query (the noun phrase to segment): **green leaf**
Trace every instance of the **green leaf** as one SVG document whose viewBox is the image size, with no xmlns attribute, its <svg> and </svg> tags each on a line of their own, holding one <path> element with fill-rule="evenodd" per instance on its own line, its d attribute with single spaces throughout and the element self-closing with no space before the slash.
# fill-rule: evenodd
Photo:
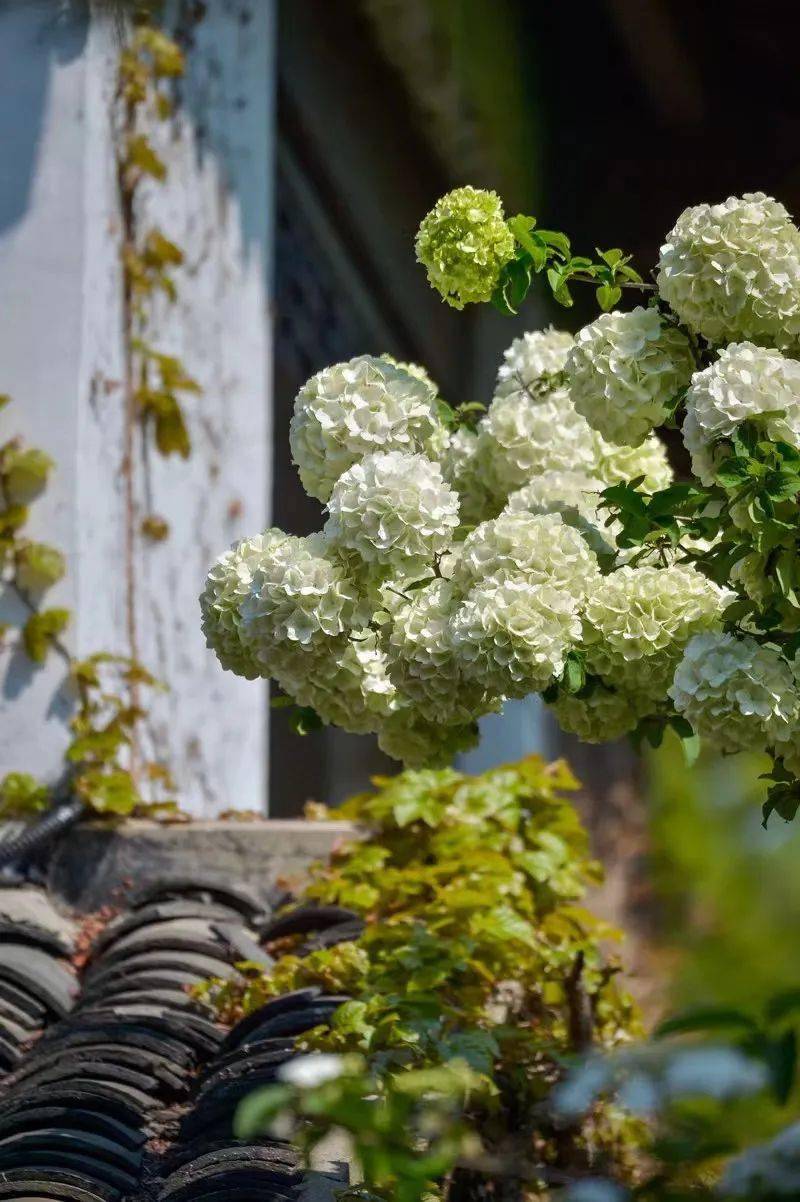
<svg viewBox="0 0 800 1202">
<path fill-rule="evenodd" d="M 492 1032 L 477 1028 L 449 1033 L 440 1043 L 439 1050 L 444 1060 L 449 1061 L 456 1059 L 462 1060 L 474 1070 L 487 1076 L 491 1074 L 495 1060 L 501 1052 L 498 1043 Z"/>
<path fill-rule="evenodd" d="M 119 816 L 128 816 L 135 810 L 140 798 L 130 773 L 121 769 L 109 771 L 101 767 L 86 770 L 76 779 L 75 790 L 87 803 L 95 811 L 102 814 L 113 814 Z"/>
<path fill-rule="evenodd" d="M 530 256 L 523 250 L 502 269 L 500 277 L 492 295 L 492 305 L 506 316 L 515 316 L 531 285 L 533 267 Z"/>
<path fill-rule="evenodd" d="M 118 726 L 106 730 L 92 731 L 73 740 L 65 754 L 68 761 L 74 763 L 89 761 L 108 763 L 114 759 L 121 747 L 130 744 L 130 738 Z"/>
<path fill-rule="evenodd" d="M 26 818 L 39 813 L 46 809 L 50 798 L 49 790 L 28 773 L 12 772 L 5 775 L 0 782 L 0 819 L 9 819 Z"/>
<path fill-rule="evenodd" d="M 567 654 L 561 682 L 566 692 L 570 694 L 578 694 L 586 683 L 586 675 L 585 662 L 578 652 L 572 651 Z"/>
<path fill-rule="evenodd" d="M 509 312 L 513 315 L 517 314 L 530 289 L 532 277 L 532 266 L 529 257 L 523 256 L 511 261 L 504 269 L 505 276 L 502 286 L 503 298 Z"/>
<path fill-rule="evenodd" d="M 650 716 L 641 720 L 630 736 L 635 747 L 639 748 L 645 740 L 651 747 L 656 749 L 662 745 L 666 724 L 666 719 L 655 716 Z"/>
<path fill-rule="evenodd" d="M 127 149 L 127 166 L 136 168 L 144 174 L 161 181 L 165 180 L 167 172 L 165 163 L 155 151 L 147 137 L 143 134 L 137 134 L 129 138 Z"/>
<path fill-rule="evenodd" d="M 539 245 L 533 241 L 530 232 L 536 226 L 536 218 L 518 215 L 507 220 L 508 226 L 518 243 L 533 257 L 539 251 Z"/>
<path fill-rule="evenodd" d="M 148 514 L 142 520 L 140 528 L 142 535 L 152 542 L 156 543 L 165 541 L 168 538 L 170 530 L 169 523 L 161 516 L 157 514 Z"/>
<path fill-rule="evenodd" d="M 522 943 L 531 946 L 536 943 L 536 935 L 531 924 L 508 905 L 501 904 L 484 913 L 476 913 L 471 924 L 473 932 L 487 935 L 502 942 L 509 941 Z"/>
<path fill-rule="evenodd" d="M 183 251 L 174 243 L 165 237 L 159 229 L 155 228 L 150 230 L 146 237 L 143 252 L 143 258 L 148 265 L 159 268 L 167 266 L 181 266 L 184 260 Z"/>
<path fill-rule="evenodd" d="M 244 1140 L 251 1140 L 266 1133 L 272 1120 L 280 1114 L 288 1110 L 293 1091 L 289 1085 L 270 1085 L 254 1091 L 242 1101 L 236 1113 L 234 1121 L 234 1132 L 237 1139 Z"/>
<path fill-rule="evenodd" d="M 62 579 L 66 571 L 66 561 L 61 552 L 49 544 L 27 541 L 18 546 L 15 558 L 15 582 L 22 591 L 37 594 L 42 592 Z"/>
<path fill-rule="evenodd" d="M 718 482 L 725 488 L 737 488 L 750 477 L 750 459 L 739 456 L 730 456 L 721 462 L 715 470 L 715 476 Z"/>
<path fill-rule="evenodd" d="M 596 247 L 595 251 L 599 258 L 605 262 L 609 267 L 614 268 L 626 258 L 623 251 L 618 248 L 613 248 L 606 251 L 602 251 Z"/>
<path fill-rule="evenodd" d="M 622 294 L 622 289 L 612 285 L 604 284 L 596 289 L 596 298 L 600 306 L 603 311 L 609 311 L 620 301 Z"/>
<path fill-rule="evenodd" d="M 754 608 L 754 603 L 749 599 L 738 599 L 727 606 L 722 615 L 724 623 L 737 623 L 752 613 Z"/>
<path fill-rule="evenodd" d="M 45 452 L 35 448 L 24 449 L 12 447 L 0 456 L 0 471 L 2 475 L 3 488 L 7 502 L 12 505 L 23 506 L 28 504 L 41 494 L 55 465 L 53 460 Z"/>
<path fill-rule="evenodd" d="M 795 550 L 784 549 L 776 556 L 774 567 L 774 573 L 782 595 L 791 600 L 796 600 L 794 589 L 796 582 L 796 554 Z"/>
<path fill-rule="evenodd" d="M 4 510 L 0 511 L 0 535 L 13 535 L 26 523 L 28 516 L 28 509 L 26 506 L 14 505 Z"/>
<path fill-rule="evenodd" d="M 762 824 L 766 829 L 770 816 L 775 813 L 788 822 L 794 819 L 800 806 L 800 783 L 792 779 L 791 784 L 778 783 L 769 790 L 766 800 L 762 808 Z"/>
<path fill-rule="evenodd" d="M 541 229 L 537 229 L 537 236 L 545 243 L 561 255 L 565 260 L 570 258 L 571 252 L 571 246 L 569 238 L 564 234 L 560 232 Z"/>
<path fill-rule="evenodd" d="M 304 736 L 323 727 L 324 723 L 318 714 L 310 707 L 296 707 L 290 715 L 289 720 L 290 729 L 297 735 Z"/>
<path fill-rule="evenodd" d="M 65 630 L 70 620 L 70 610 L 62 608 L 52 608 L 40 611 L 31 615 L 23 628 L 23 642 L 28 655 L 37 664 L 43 664 L 48 652 L 53 644 Z"/>
<path fill-rule="evenodd" d="M 630 282 L 637 283 L 642 283 L 642 277 L 638 271 L 631 267 L 626 263 L 617 263 L 614 269 L 616 278 L 621 278 Z"/>
<path fill-rule="evenodd" d="M 629 514 L 646 518 L 648 514 L 648 507 L 645 498 L 637 492 L 633 483 L 627 482 L 622 482 L 609 487 L 600 492 L 602 507 L 607 508 L 613 507 L 623 514 Z"/>
<path fill-rule="evenodd" d="M 165 456 L 176 454 L 185 459 L 189 457 L 191 450 L 191 442 L 182 412 L 174 398 L 170 398 L 171 403 L 167 404 L 155 416 L 155 437 L 156 445 L 161 454 Z"/>
<path fill-rule="evenodd" d="M 767 493 L 773 501 L 779 501 L 793 499 L 800 490 L 800 476 L 795 471 L 785 470 L 771 472 L 767 475 L 765 485 Z"/>
</svg>

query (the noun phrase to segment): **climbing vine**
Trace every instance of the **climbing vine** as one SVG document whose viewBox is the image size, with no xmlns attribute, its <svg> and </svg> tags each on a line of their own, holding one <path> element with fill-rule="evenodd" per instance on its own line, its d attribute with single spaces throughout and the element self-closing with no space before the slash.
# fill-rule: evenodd
<svg viewBox="0 0 800 1202">
<path fill-rule="evenodd" d="M 17 632 L 19 647 L 35 665 L 42 666 L 51 654 L 61 657 L 66 668 L 66 685 L 76 705 L 70 723 L 71 738 L 66 751 L 63 783 L 97 813 L 166 815 L 175 811 L 175 802 L 145 803 L 129 762 L 134 734 L 146 712 L 125 698 L 133 687 L 159 688 L 156 678 L 132 658 L 100 651 L 81 659 L 73 657 L 62 638 L 72 618 L 69 609 L 46 604 L 46 593 L 65 576 L 66 559 L 56 547 L 31 539 L 26 531 L 31 505 L 44 491 L 56 464 L 44 451 L 26 445 L 16 436 L 0 446 L 0 568 L 4 588 L 16 598 L 25 616 Z M 28 773 L 10 772 L 0 782 L 0 818 L 19 817 L 46 809 L 52 802 L 53 790 Z M 145 762 L 140 776 L 169 791 L 172 786 L 168 773 L 161 764 Z M 5 640 L 13 637 L 10 625 L 1 630 Z"/>
<path fill-rule="evenodd" d="M 191 444 L 181 398 L 201 391 L 178 358 L 154 346 L 152 301 L 158 293 L 174 303 L 178 296 L 173 272 L 183 263 L 183 251 L 156 226 L 142 228 L 137 199 L 144 180 L 164 182 L 168 169 L 153 144 L 145 126 L 169 119 L 174 107 L 167 86 L 185 71 L 181 48 L 142 13 L 134 18 L 132 34 L 120 55 L 117 97 L 119 124 L 117 165 L 124 321 L 126 422 L 123 478 L 125 483 L 128 655 L 100 651 L 80 660 L 72 656 L 63 640 L 71 618 L 69 609 L 45 604 L 46 593 L 65 576 L 66 559 L 57 548 L 29 537 L 26 530 L 30 504 L 44 491 L 55 464 L 44 451 L 26 446 L 17 437 L 0 446 L 0 565 L 4 585 L 13 592 L 26 616 L 19 629 L 19 645 L 34 665 L 42 665 L 52 653 L 64 660 L 68 688 L 75 702 L 62 782 L 97 813 L 167 815 L 177 811 L 174 801 L 145 802 L 142 785 L 168 793 L 174 786 L 164 765 L 138 758 L 136 733 L 146 715 L 141 690 L 161 687 L 138 660 L 134 592 L 134 549 L 138 534 L 155 543 L 168 537 L 169 525 L 161 515 L 147 514 L 137 526 L 134 481 L 134 449 L 137 428 L 142 430 L 161 454 L 189 457 Z M 11 772 L 0 781 L 0 818 L 25 815 L 48 808 L 54 791 L 27 773 Z"/>
<path fill-rule="evenodd" d="M 191 441 L 183 408 L 183 397 L 201 390 L 176 356 L 164 353 L 153 344 L 152 302 L 158 293 L 174 303 L 178 297 L 174 273 L 184 262 L 184 251 L 157 226 L 143 226 L 138 198 L 145 181 L 165 182 L 168 173 L 166 164 L 154 145 L 149 130 L 153 123 L 165 122 L 173 113 L 173 103 L 167 85 L 184 74 L 184 55 L 176 42 L 149 23 L 135 25 L 131 39 L 120 56 L 118 93 L 121 126 L 118 139 L 117 177 L 122 228 L 121 257 L 122 261 L 129 438 L 132 442 L 135 425 L 140 422 L 161 455 L 190 456 Z M 152 538 L 155 527 L 152 515 L 143 520 L 142 532 Z M 158 524 L 157 538 L 165 537 L 164 519 L 154 519 Z"/>
</svg>

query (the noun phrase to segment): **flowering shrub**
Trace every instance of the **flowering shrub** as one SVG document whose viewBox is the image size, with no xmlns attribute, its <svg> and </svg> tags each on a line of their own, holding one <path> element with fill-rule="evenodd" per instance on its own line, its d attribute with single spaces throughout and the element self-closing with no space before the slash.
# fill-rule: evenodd
<svg viewBox="0 0 800 1202">
<path fill-rule="evenodd" d="M 421 225 L 415 249 L 434 287 L 455 307 L 489 300 L 504 313 L 514 313 L 538 276 L 546 280 L 557 302 L 569 307 L 574 283 L 590 282 L 604 313 L 575 335 L 555 330 L 526 333 L 506 350 L 489 407 L 445 405 L 424 370 L 367 356 L 321 371 L 298 393 L 292 430 L 292 453 L 308 492 L 328 503 L 328 521 L 311 540 L 288 539 L 275 531 L 228 554 L 212 569 L 203 601 L 204 629 L 224 665 L 245 675 L 273 675 L 294 701 L 351 730 L 375 730 L 384 749 L 411 765 L 437 764 L 476 740 L 476 718 L 501 707 L 504 699 L 541 691 L 564 726 L 595 742 L 629 733 L 657 743 L 671 725 L 693 750 L 699 734 L 723 750 L 768 750 L 776 763 L 767 808 L 792 818 L 800 801 L 797 717 L 800 712 L 800 570 L 797 551 L 800 484 L 800 357 L 800 258 L 800 233 L 781 204 L 759 193 L 685 211 L 663 244 L 654 283 L 643 280 L 620 249 L 598 251 L 596 259 L 573 255 L 568 237 L 521 215 L 506 218 L 497 195 L 465 186 L 442 198 Z M 680 427 L 696 479 L 675 483 L 658 429 Z M 628 312 L 615 309 L 627 289 L 650 296 Z M 262 597 L 267 579 L 281 594 L 280 606 Z M 349 687 L 328 703 L 346 664 Z M 365 699 L 378 678 L 380 705 Z"/>
<path fill-rule="evenodd" d="M 478 1190 L 499 1175 L 495 1161 L 505 1159 L 508 1173 L 535 1189 L 592 1167 L 625 1172 L 635 1124 L 619 1122 L 613 1108 L 601 1107 L 586 1121 L 561 1127 L 548 1112 L 544 1101 L 564 1073 L 564 1058 L 593 1042 L 606 1050 L 627 1043 L 638 1025 L 629 1000 L 617 983 L 617 966 L 602 950 L 611 932 L 581 905 L 587 886 L 598 880 L 598 866 L 588 858 L 585 834 L 563 793 L 576 785 L 565 766 L 531 758 L 473 778 L 448 770 L 406 771 L 347 803 L 336 814 L 357 823 L 362 837 L 337 851 L 328 864 L 317 865 L 307 897 L 313 901 L 352 908 L 366 921 L 360 938 L 302 955 L 282 941 L 280 958 L 268 972 L 253 968 L 245 981 L 215 981 L 202 988 L 229 1021 L 251 1012 L 273 996 L 310 985 L 347 998 L 328 1023 L 299 1038 L 298 1051 L 310 1054 L 290 1064 L 280 1084 L 247 1099 L 238 1120 L 244 1135 L 260 1134 L 272 1119 L 295 1119 L 294 1137 L 308 1149 L 334 1127 L 350 1132 L 371 1196 L 409 1202 L 449 1195 L 445 1182 L 453 1172 L 472 1173 Z"/>
</svg>

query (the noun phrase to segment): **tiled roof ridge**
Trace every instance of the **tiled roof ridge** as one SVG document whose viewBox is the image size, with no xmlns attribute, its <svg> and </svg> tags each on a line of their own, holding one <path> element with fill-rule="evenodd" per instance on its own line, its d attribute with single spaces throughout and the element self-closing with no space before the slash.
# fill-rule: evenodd
<svg viewBox="0 0 800 1202">
<path fill-rule="evenodd" d="M 273 1079 L 279 1067 L 294 1055 L 294 1038 L 329 1016 L 344 999 L 305 989 L 274 1000 L 227 1032 L 186 991 L 210 975 L 231 975 L 240 960 L 271 960 L 263 947 L 276 932 L 306 936 L 300 952 L 358 935 L 358 918 L 350 912 L 300 905 L 273 918 L 269 906 L 251 891 L 208 876 L 160 881 L 135 891 L 116 914 L 79 926 L 62 916 L 42 891 L 26 888 L 0 890 L 0 1059 L 7 1043 L 14 1048 L 0 1083 L 0 1197 L 70 1198 L 78 1202 L 213 1202 L 249 1202 L 256 1197 L 294 1200 L 309 1183 L 289 1145 L 269 1138 L 245 1143 L 234 1138 L 233 1121 L 238 1102 L 252 1089 Z M 29 1010 L 27 1027 L 18 1022 L 24 1001 Z M 79 979 L 71 970 L 69 956 L 83 968 Z M 342 1185 L 323 1176 L 323 1186 Z"/>
</svg>

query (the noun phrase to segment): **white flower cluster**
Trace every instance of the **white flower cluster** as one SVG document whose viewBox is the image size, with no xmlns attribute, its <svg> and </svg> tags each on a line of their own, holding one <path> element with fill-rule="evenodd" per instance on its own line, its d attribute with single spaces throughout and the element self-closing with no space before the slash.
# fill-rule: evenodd
<svg viewBox="0 0 800 1202">
<path fill-rule="evenodd" d="M 604 313 L 574 336 L 551 329 L 517 337 L 503 356 L 491 405 L 474 429 L 458 428 L 443 449 L 414 448 L 440 463 L 443 478 L 459 499 L 459 525 L 437 571 L 447 579 L 426 585 L 404 611 L 390 654 L 399 688 L 412 691 L 434 720 L 442 720 L 450 694 L 460 692 L 463 718 L 491 699 L 543 688 L 562 726 L 591 742 L 620 736 L 647 718 L 681 715 L 702 735 L 725 751 L 767 749 L 800 775 L 800 669 L 778 649 L 783 636 L 800 630 L 800 584 L 795 569 L 798 494 L 791 450 L 800 451 L 800 232 L 781 203 L 758 192 L 685 210 L 661 247 L 655 294 L 648 306 Z M 424 223 L 422 232 L 437 253 L 422 255 L 436 287 L 459 303 L 491 296 L 509 261 L 498 198 L 468 190 L 450 194 Z M 612 520 L 600 494 L 611 485 L 634 481 L 643 494 L 668 489 L 674 478 L 657 428 L 685 411 L 681 432 L 696 477 L 708 489 L 742 479 L 741 496 L 705 498 L 696 528 L 672 544 L 684 515 L 663 524 L 664 536 L 639 547 L 633 505 Z M 731 546 L 726 588 L 695 567 L 716 543 L 715 579 Z M 725 610 L 736 598 L 741 629 L 726 634 Z M 775 444 L 784 469 L 767 471 L 765 442 Z M 719 471 L 744 423 L 749 427 L 724 475 Z M 679 489 L 662 500 L 669 519 L 685 494 Z M 759 436 L 760 468 L 743 457 Z M 616 282 L 644 289 L 654 286 L 622 275 Z M 764 633 L 776 629 L 776 647 Z"/>
<path fill-rule="evenodd" d="M 629 312 L 607 312 L 580 331 L 569 354 L 566 367 L 571 396 L 576 409 L 605 438 L 613 442 L 638 446 L 656 426 L 663 423 L 669 403 L 681 389 L 688 386 L 695 364 L 689 338 L 675 327 L 664 323 L 656 310 L 638 307 Z"/>
<path fill-rule="evenodd" d="M 660 295 L 684 324 L 713 343 L 745 340 L 782 348 L 792 347 L 800 340 L 800 234 L 783 205 L 762 193 L 752 193 L 717 204 L 703 204 L 684 210 L 661 249 L 657 282 Z"/>
<path fill-rule="evenodd" d="M 686 416 L 683 427 L 683 440 L 692 458 L 693 470 L 705 484 L 713 483 L 715 471 L 715 445 L 732 435 L 744 421 L 754 421 L 762 428 L 764 436 L 772 440 L 783 440 L 800 450 L 800 361 L 788 358 L 777 350 L 767 350 L 747 342 L 730 344 L 710 366 L 694 374 L 686 399 Z"/>
<path fill-rule="evenodd" d="M 743 694 L 738 677 L 720 702 L 687 683 L 701 639 L 721 639 L 721 614 L 732 596 L 686 563 L 626 565 L 614 542 L 618 528 L 600 507 L 600 493 L 610 483 L 644 477 L 645 488 L 666 487 L 672 476 L 662 444 L 649 430 L 655 411 L 687 377 L 686 345 L 650 311 L 638 310 L 628 325 L 615 315 L 584 339 L 550 330 L 517 338 L 501 364 L 496 395 L 477 427 L 443 434 L 434 387 L 402 365 L 365 357 L 319 372 L 298 395 L 292 431 L 294 456 L 311 492 L 327 499 L 328 519 L 321 533 L 298 539 L 275 530 L 237 545 L 213 566 L 201 601 L 204 632 L 223 666 L 247 676 L 272 676 L 296 703 L 353 732 L 375 731 L 385 751 L 413 765 L 444 762 L 476 741 L 476 718 L 501 707 L 505 698 L 553 688 L 572 652 L 582 657 L 590 684 L 576 696 L 559 688 L 553 709 L 564 727 L 590 742 L 619 737 L 664 705 L 671 685 L 676 707 L 705 731 Z M 573 402 L 591 362 L 592 373 L 618 377 L 615 384 L 598 377 L 591 425 Z M 631 404 L 611 443 L 611 427 L 597 430 L 597 413 L 617 395 Z M 783 714 L 793 676 L 783 664 L 774 715 Z M 779 739 L 777 715 L 762 738 Z M 578 383 L 565 386 L 568 359 Z M 725 420 L 711 416 L 707 428 L 722 429 Z M 699 399 L 705 381 L 696 375 L 693 387 Z M 762 653 L 752 660 L 756 674 L 766 662 Z M 649 413 L 644 429 L 634 418 Z"/>
<path fill-rule="evenodd" d="M 509 347 L 498 374 L 498 384 L 491 404 L 473 432 L 460 428 L 451 438 L 442 460 L 445 477 L 460 494 L 462 524 L 469 526 L 498 515 L 507 504 L 522 511 L 528 507 L 518 490 L 544 490 L 548 498 L 543 507 L 548 512 L 572 509 L 576 491 L 599 492 L 609 485 L 643 476 L 647 488 L 664 488 L 673 480 L 663 444 L 652 434 L 635 446 L 607 441 L 576 409 L 570 389 L 565 386 L 565 369 L 574 344 L 571 334 L 550 330 L 521 336 Z M 568 490 L 562 498 L 556 497 L 561 484 Z M 593 516 L 586 512 L 582 516 L 591 522 Z"/>
<path fill-rule="evenodd" d="M 439 465 L 421 455 L 391 451 L 370 454 L 347 470 L 335 483 L 328 506 L 330 516 L 325 531 L 331 542 L 356 552 L 365 562 L 397 567 L 409 562 L 427 562 L 448 549 L 459 520 L 458 496 L 444 480 Z"/>
<path fill-rule="evenodd" d="M 498 370 L 496 396 L 524 388 L 531 388 L 539 384 L 551 382 L 565 371 L 568 356 L 574 342 L 571 334 L 551 328 L 545 331 L 529 331 L 515 339 L 504 353 L 503 362 Z"/>
<path fill-rule="evenodd" d="M 675 674 L 670 693 L 677 710 L 689 720 L 696 732 L 724 751 L 733 752 L 743 749 L 762 752 L 765 747 L 789 743 L 800 709 L 800 701 L 792 668 L 776 649 L 761 644 L 752 637 L 715 632 L 697 635 L 691 639 Z"/>
<path fill-rule="evenodd" d="M 243 629 L 240 607 L 249 597 L 253 576 L 260 563 L 269 559 L 288 538 L 282 531 L 269 530 L 262 535 L 241 540 L 219 558 L 208 574 L 204 590 L 200 597 L 202 628 L 209 647 L 214 650 L 222 667 L 249 679 L 256 679 L 262 672 Z"/>
<path fill-rule="evenodd" d="M 308 494 L 323 502 L 328 501 L 334 484 L 349 467 L 372 451 L 422 452 L 445 442 L 445 434 L 436 413 L 436 389 L 430 380 L 389 360 L 365 355 L 320 371 L 305 384 L 298 394 L 290 427 L 290 448 L 303 485 Z"/>
<path fill-rule="evenodd" d="M 735 595 L 674 555 L 635 557 L 615 545 L 620 528 L 601 504 L 604 487 L 637 479 L 646 492 L 667 487 L 673 478 L 663 444 L 652 431 L 688 383 L 685 439 L 699 473 L 713 479 L 715 446 L 745 420 L 760 420 L 766 435 L 800 446 L 800 366 L 777 350 L 737 342 L 692 376 L 695 353 L 687 336 L 651 308 L 604 315 L 576 337 L 552 329 L 518 337 L 504 356 L 493 401 L 475 428 L 445 429 L 437 389 L 420 368 L 366 356 L 320 371 L 297 395 L 291 448 L 307 490 L 328 503 L 323 532 L 300 539 L 275 530 L 238 544 L 212 567 L 201 602 L 205 635 L 224 667 L 247 676 L 272 676 L 293 700 L 352 732 L 375 731 L 384 750 L 412 765 L 444 762 L 476 740 L 476 718 L 501 708 L 505 699 L 545 690 L 563 727 L 590 742 L 617 738 L 671 704 L 699 731 L 724 749 L 767 746 L 800 761 L 791 732 L 800 713 L 795 667 L 754 638 L 723 634 L 723 612 Z M 757 593 L 764 556 L 742 559 L 733 575 L 746 595 Z M 575 694 L 559 683 L 571 655 L 583 666 L 587 683 Z"/>
<path fill-rule="evenodd" d="M 591 684 L 577 696 L 560 691 L 552 706 L 561 727 L 590 743 L 606 742 L 633 731 L 641 720 L 662 710 L 686 647 L 694 635 L 721 631 L 723 610 L 734 595 L 711 581 L 692 565 L 673 562 L 661 567 L 650 564 L 635 566 L 624 565 L 589 584 L 581 609 L 582 632 L 579 644 Z"/>
<path fill-rule="evenodd" d="M 272 677 L 297 704 L 354 733 L 375 731 L 384 750 L 412 765 L 443 762 L 475 742 L 477 717 L 500 709 L 505 699 L 548 688 L 561 674 L 570 651 L 582 646 L 585 606 L 614 557 L 613 535 L 598 507 L 602 487 L 655 458 L 657 474 L 668 472 L 665 456 L 655 444 L 637 450 L 605 443 L 574 408 L 562 380 L 572 336 L 553 330 L 517 338 L 501 365 L 497 395 L 475 431 L 462 426 L 445 435 L 435 388 L 421 369 L 367 356 L 320 371 L 299 391 L 292 426 L 292 451 L 307 490 L 327 502 L 328 517 L 322 532 L 301 538 L 275 530 L 238 544 L 212 567 L 201 600 L 203 631 L 223 667 L 248 677 Z M 606 464 L 619 454 L 630 458 L 630 467 L 600 467 L 603 446 Z"/>
</svg>

